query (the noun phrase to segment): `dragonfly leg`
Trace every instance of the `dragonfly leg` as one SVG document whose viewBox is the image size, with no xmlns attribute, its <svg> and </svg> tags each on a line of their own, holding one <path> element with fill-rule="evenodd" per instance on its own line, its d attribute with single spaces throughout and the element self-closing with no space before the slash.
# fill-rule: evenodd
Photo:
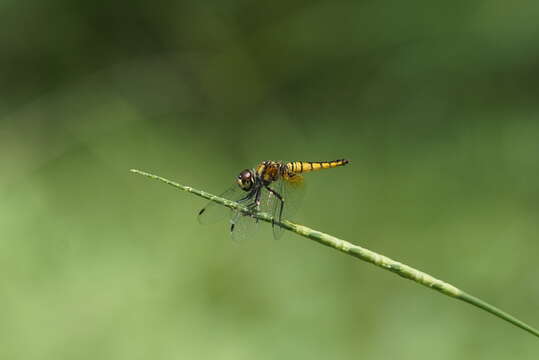
<svg viewBox="0 0 539 360">
<path fill-rule="evenodd" d="M 257 190 L 255 189 L 251 190 L 246 196 L 236 201 L 239 203 L 240 203 L 251 200 L 255 195 L 258 196 L 257 194 Z M 255 202 L 245 205 L 251 212 L 255 203 Z"/>
<path fill-rule="evenodd" d="M 248 196 L 241 200 L 249 200 L 253 198 L 254 196 L 254 200 L 253 202 L 246 205 L 246 206 L 249 211 L 251 216 L 255 213 L 259 211 L 260 203 L 261 192 L 261 188 L 257 188 L 250 192 Z M 258 219 L 256 219 L 256 222 L 258 222 Z"/>
<path fill-rule="evenodd" d="M 284 200 L 282 196 L 277 192 L 266 185 L 264 185 L 267 190 L 277 198 L 280 202 L 279 219 L 277 220 L 281 221 L 281 218 L 284 206 Z M 272 219 L 272 226 L 274 226 L 274 222 L 275 220 L 273 217 Z"/>
<path fill-rule="evenodd" d="M 254 196 L 256 191 L 255 190 L 250 192 L 246 195 L 246 196 L 236 201 L 239 203 L 250 199 Z"/>
<path fill-rule="evenodd" d="M 259 187 L 256 194 L 255 201 L 252 205 L 253 205 L 255 211 L 258 212 L 260 208 L 260 199 L 262 192 L 260 187 Z M 257 217 L 256 221 L 258 224 L 259 219 Z"/>
</svg>

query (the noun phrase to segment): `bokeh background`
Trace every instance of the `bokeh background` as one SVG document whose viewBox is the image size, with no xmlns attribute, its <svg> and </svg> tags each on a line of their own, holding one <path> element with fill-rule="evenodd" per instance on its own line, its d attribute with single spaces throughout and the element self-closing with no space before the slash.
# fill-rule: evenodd
<svg viewBox="0 0 539 360">
<path fill-rule="evenodd" d="M 226 222 L 209 226 L 199 226 L 195 215 L 205 201 L 127 171 L 137 167 L 216 193 L 227 187 L 238 171 L 264 160 L 328 160 L 345 157 L 353 160 L 349 167 L 308 175 L 308 190 L 298 221 L 405 262 L 453 284 L 539 327 L 539 284 L 537 274 L 539 195 L 539 34 L 537 1 L 453 1 L 449 2 L 355 1 L 208 1 L 135 1 L 128 3 L 53 0 L 47 1 L 3 1 L 0 7 L 0 310 L 0 358 L 5 359 L 433 359 L 535 359 L 539 354 L 536 338 L 486 313 L 292 234 L 275 242 L 266 223 L 253 237 L 237 245 L 228 238 Z"/>
</svg>

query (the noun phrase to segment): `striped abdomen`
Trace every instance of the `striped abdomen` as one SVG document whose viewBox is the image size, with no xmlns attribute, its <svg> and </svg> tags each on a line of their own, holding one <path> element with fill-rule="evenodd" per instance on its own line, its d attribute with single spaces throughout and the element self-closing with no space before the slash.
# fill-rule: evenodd
<svg viewBox="0 0 539 360">
<path fill-rule="evenodd" d="M 300 161 L 290 162 L 286 163 L 287 171 L 295 173 L 301 173 L 320 170 L 324 169 L 333 168 L 340 166 L 343 166 L 349 163 L 349 161 L 345 159 L 341 159 L 339 160 L 330 161 L 314 162 Z"/>
</svg>

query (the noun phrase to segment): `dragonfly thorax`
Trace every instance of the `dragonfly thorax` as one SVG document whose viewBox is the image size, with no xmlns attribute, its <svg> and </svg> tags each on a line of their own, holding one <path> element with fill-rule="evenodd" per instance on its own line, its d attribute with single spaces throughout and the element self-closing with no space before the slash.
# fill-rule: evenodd
<svg viewBox="0 0 539 360">
<path fill-rule="evenodd" d="M 255 170 L 255 172 L 265 185 L 268 185 L 278 180 L 280 177 L 284 169 L 282 163 L 273 161 L 263 161 Z"/>
</svg>

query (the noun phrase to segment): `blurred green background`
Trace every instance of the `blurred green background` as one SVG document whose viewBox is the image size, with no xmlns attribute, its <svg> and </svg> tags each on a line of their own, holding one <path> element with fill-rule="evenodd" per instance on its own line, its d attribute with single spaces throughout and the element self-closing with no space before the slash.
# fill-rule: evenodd
<svg viewBox="0 0 539 360">
<path fill-rule="evenodd" d="M 216 193 L 228 187 L 237 172 L 262 160 L 330 160 L 344 157 L 353 160 L 349 167 L 308 175 L 308 190 L 298 221 L 400 260 L 457 286 L 539 327 L 539 284 L 537 277 L 539 194 L 539 34 L 537 1 L 506 2 L 489 0 L 440 2 L 364 1 L 234 1 L 222 2 L 166 1 L 118 3 L 51 0 L 41 1 L 3 1 L 0 7 L 0 281 L 0 358 L 5 359 L 480 359 L 536 359 L 539 353 L 536 338 L 484 312 L 292 234 L 275 242 L 266 223 L 252 238 L 237 245 L 228 238 L 226 222 L 200 227 L 195 214 L 205 201 L 128 172 L 129 167 L 145 170 Z"/>
</svg>

